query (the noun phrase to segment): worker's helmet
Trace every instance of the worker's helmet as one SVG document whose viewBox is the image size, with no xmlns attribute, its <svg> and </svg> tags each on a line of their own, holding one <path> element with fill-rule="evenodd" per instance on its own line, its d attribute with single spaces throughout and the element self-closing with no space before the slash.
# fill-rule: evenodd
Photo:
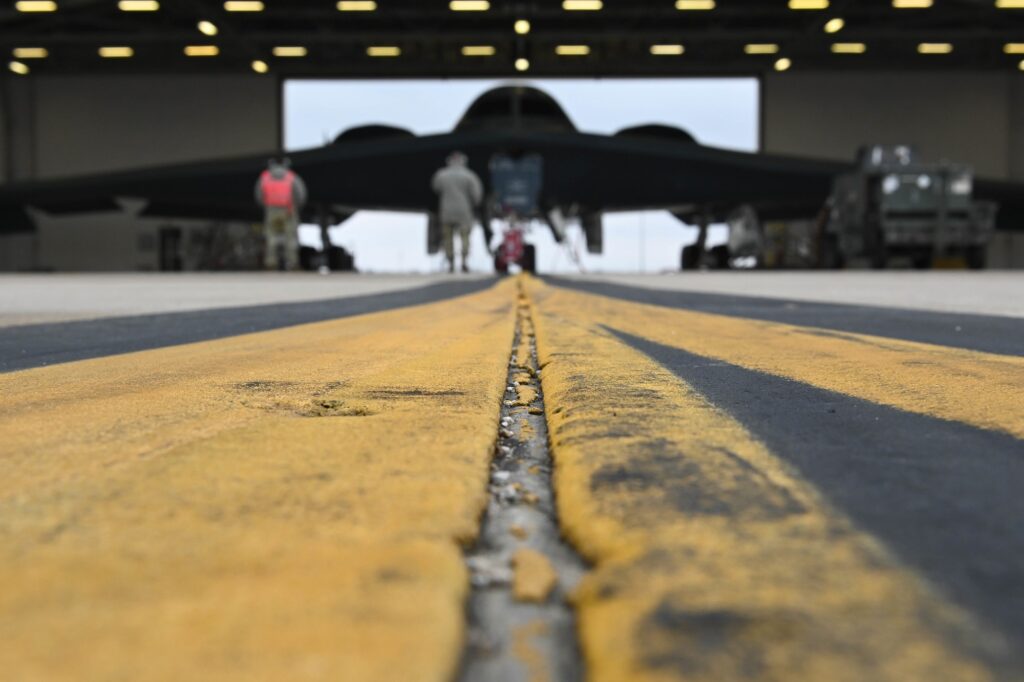
<svg viewBox="0 0 1024 682">
<path fill-rule="evenodd" d="M 453 151 L 447 158 L 447 162 L 452 165 L 464 165 L 468 162 L 468 158 L 466 154 L 460 151 Z"/>
</svg>

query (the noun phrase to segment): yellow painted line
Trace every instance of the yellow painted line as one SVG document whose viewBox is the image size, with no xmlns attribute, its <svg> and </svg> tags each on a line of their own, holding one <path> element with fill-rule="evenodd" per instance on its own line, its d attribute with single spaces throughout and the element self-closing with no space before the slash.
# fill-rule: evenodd
<svg viewBox="0 0 1024 682">
<path fill-rule="evenodd" d="M 949 604 L 827 503 L 742 426 L 664 368 L 603 330 L 598 323 L 631 324 L 633 320 L 595 315 L 611 304 L 573 295 L 528 280 L 555 465 L 556 496 L 564 534 L 594 564 L 575 596 L 581 640 L 589 678 L 595 682 L 686 680 L 797 680 L 925 682 L 940 679 L 967 681 L 992 679 L 992 672 L 965 652 L 992 640 L 964 612 Z M 652 319 L 645 330 L 649 334 L 663 320 Z"/>
<path fill-rule="evenodd" d="M 1014 357 L 854 333 L 834 331 L 653 306 L 545 286 L 539 282 L 535 284 L 557 310 L 569 310 L 592 321 L 667 346 L 903 410 L 1024 437 L 1024 357 Z"/>
<path fill-rule="evenodd" d="M 509 282 L 488 291 L 435 304 L 214 341 L 0 375 L 0 677 L 13 680 L 449 680 L 461 655 L 467 578 L 459 543 L 473 539 L 486 502 L 487 479 L 514 328 L 515 294 Z"/>
</svg>

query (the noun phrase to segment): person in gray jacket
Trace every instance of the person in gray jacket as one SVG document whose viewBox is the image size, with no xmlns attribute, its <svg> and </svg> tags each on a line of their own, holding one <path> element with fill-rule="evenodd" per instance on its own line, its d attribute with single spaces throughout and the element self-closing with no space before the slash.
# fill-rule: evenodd
<svg viewBox="0 0 1024 682">
<path fill-rule="evenodd" d="M 470 235 L 474 221 L 474 209 L 480 205 L 483 194 L 482 184 L 479 178 L 467 165 L 468 159 L 465 154 L 456 151 L 449 155 L 446 166 L 435 173 L 432 182 L 432 188 L 440 197 L 439 218 L 442 229 L 445 253 L 450 273 L 454 271 L 454 236 L 457 231 L 461 241 L 461 272 L 468 272 L 468 261 Z"/>
</svg>

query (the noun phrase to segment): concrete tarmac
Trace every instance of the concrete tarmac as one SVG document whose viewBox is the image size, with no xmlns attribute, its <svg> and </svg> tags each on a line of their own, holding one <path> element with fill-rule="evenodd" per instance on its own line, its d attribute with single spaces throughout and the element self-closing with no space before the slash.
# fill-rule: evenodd
<svg viewBox="0 0 1024 682">
<path fill-rule="evenodd" d="M 533 419 L 543 419 L 549 435 L 558 531 L 588 563 L 572 599 L 581 669 L 586 680 L 1024 680 L 1024 304 L 1022 277 L 1005 273 L 733 273 L 638 277 L 381 279 L 382 290 L 343 298 L 293 290 L 293 300 L 261 304 L 252 292 L 290 278 L 254 277 L 246 293 L 210 296 L 217 309 L 179 310 L 171 295 L 147 306 L 145 285 L 119 296 L 103 318 L 7 326 L 0 338 L 0 582 L 0 666 L 16 679 L 181 679 L 213 674 L 222 679 L 453 680 L 468 646 L 521 660 L 522 679 L 544 675 L 545 627 L 526 627 L 509 642 L 475 638 L 465 619 L 470 575 L 458 548 L 529 546 L 537 541 L 522 524 L 497 524 L 509 537 L 478 536 L 484 510 L 537 504 L 537 496 L 513 485 L 500 464 Z M 489 580 L 519 579 L 500 551 L 488 564 Z M 53 312 L 67 279 L 54 278 L 36 313 Z M 536 348 L 536 367 L 515 363 Z M 539 377 L 543 399 L 528 385 Z"/>
</svg>

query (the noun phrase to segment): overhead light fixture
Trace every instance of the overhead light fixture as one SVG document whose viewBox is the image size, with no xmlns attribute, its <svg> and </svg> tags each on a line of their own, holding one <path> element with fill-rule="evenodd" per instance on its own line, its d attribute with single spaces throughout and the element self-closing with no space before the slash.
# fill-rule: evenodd
<svg viewBox="0 0 1024 682">
<path fill-rule="evenodd" d="M 792 65 L 792 61 L 788 58 L 784 57 L 777 60 L 774 64 L 774 70 L 781 72 L 788 70 Z"/>
<path fill-rule="evenodd" d="M 218 27 L 213 23 L 209 21 L 204 20 L 198 22 L 197 27 L 199 31 L 205 35 L 210 36 L 214 36 L 218 34 Z"/>
<path fill-rule="evenodd" d="M 652 55 L 663 56 L 671 56 L 684 54 L 686 48 L 681 44 L 659 44 L 650 46 L 650 52 Z"/>
<path fill-rule="evenodd" d="M 26 75 L 30 72 L 30 68 L 25 64 L 21 62 L 17 61 L 11 61 L 8 66 L 9 70 L 19 75 Z"/>
<path fill-rule="evenodd" d="M 555 49 L 555 54 L 562 56 L 585 56 L 590 54 L 590 47 L 587 45 L 558 45 Z"/>
<path fill-rule="evenodd" d="M 490 8 L 490 2 L 487 0 L 451 0 L 449 7 L 451 11 L 488 11 Z"/>
<path fill-rule="evenodd" d="M 1020 70 L 1024 71 L 1024 60 L 1020 60 L 1022 61 L 1018 65 Z"/>
<path fill-rule="evenodd" d="M 303 46 L 276 46 L 272 49 L 272 53 L 275 57 L 286 58 L 299 58 L 307 56 L 308 52 L 307 48 Z"/>
<path fill-rule="evenodd" d="M 224 9 L 229 12 L 262 12 L 264 9 L 264 2 L 257 0 L 228 0 L 224 2 Z"/>
<path fill-rule="evenodd" d="M 191 57 L 210 57 L 219 55 L 219 47 L 214 45 L 189 45 L 184 48 L 184 55 Z"/>
<path fill-rule="evenodd" d="M 1024 43 L 1008 43 L 1004 45 L 1004 53 L 1009 54 L 1024 54 Z M 14 56 L 18 56 L 17 54 Z"/>
<path fill-rule="evenodd" d="M 12 55 L 17 59 L 40 59 L 48 57 L 48 49 L 41 47 L 20 47 L 12 49 Z"/>
<path fill-rule="evenodd" d="M 863 54 L 866 50 L 866 44 L 862 43 L 852 42 L 850 43 L 833 43 L 831 46 L 831 52 L 838 54 Z"/>
<path fill-rule="evenodd" d="M 837 17 L 829 20 L 824 26 L 824 31 L 827 33 L 834 33 L 838 32 L 844 28 L 845 24 L 845 20 Z"/>
<path fill-rule="evenodd" d="M 997 9 L 1024 9 L 1024 0 L 996 0 L 995 5 Z"/>
<path fill-rule="evenodd" d="M 948 54 L 953 52 L 953 45 L 950 43 L 920 43 L 918 46 L 918 52 L 921 54 Z"/>
<path fill-rule="evenodd" d="M 598 11 L 604 8 L 602 0 L 563 0 L 562 6 L 565 11 Z"/>
<path fill-rule="evenodd" d="M 526 72 L 530 67 L 530 63 L 528 59 L 524 58 L 517 58 L 515 62 L 515 69 L 520 72 Z"/>
<path fill-rule="evenodd" d="M 120 0 L 118 4 L 119 10 L 127 12 L 142 11 L 157 11 L 161 8 L 158 0 Z"/>
<path fill-rule="evenodd" d="M 514 27 L 515 32 L 520 35 L 525 35 L 530 33 L 531 29 L 531 24 L 528 20 L 520 19 L 515 22 Z"/>
<path fill-rule="evenodd" d="M 764 43 L 753 43 L 744 45 L 744 52 L 751 55 L 774 54 L 778 53 L 780 47 L 776 44 Z"/>
<path fill-rule="evenodd" d="M 369 12 L 376 11 L 377 7 L 377 3 L 372 0 L 342 0 L 337 3 L 337 11 L 348 12 L 346 11 L 357 12 Z"/>
<path fill-rule="evenodd" d="M 98 49 L 99 56 L 106 58 L 131 58 L 134 54 L 134 50 L 132 47 L 124 46 L 103 46 Z"/>
<path fill-rule="evenodd" d="M 19 0 L 15 5 L 15 9 L 20 12 L 55 12 L 58 8 L 56 2 L 51 0 Z"/>
<path fill-rule="evenodd" d="M 829 0 L 789 0 L 788 7 L 792 10 L 823 10 L 829 8 Z"/>
<path fill-rule="evenodd" d="M 925 9 L 933 7 L 933 0 L 892 0 L 892 7 L 896 9 Z"/>
<path fill-rule="evenodd" d="M 265 61 L 261 60 L 255 60 L 251 62 L 251 69 L 257 73 L 263 74 L 269 72 L 269 66 Z"/>
<path fill-rule="evenodd" d="M 716 5 L 715 0 L 677 0 L 675 6 L 676 10 L 691 11 L 706 11 L 715 9 Z"/>
<path fill-rule="evenodd" d="M 496 51 L 496 47 L 489 45 L 477 45 L 473 46 L 464 46 L 460 49 L 463 56 L 472 57 L 487 57 L 495 55 Z"/>
<path fill-rule="evenodd" d="M 367 55 L 371 57 L 397 57 L 401 55 L 401 48 L 397 46 L 372 46 L 367 48 Z"/>
</svg>

